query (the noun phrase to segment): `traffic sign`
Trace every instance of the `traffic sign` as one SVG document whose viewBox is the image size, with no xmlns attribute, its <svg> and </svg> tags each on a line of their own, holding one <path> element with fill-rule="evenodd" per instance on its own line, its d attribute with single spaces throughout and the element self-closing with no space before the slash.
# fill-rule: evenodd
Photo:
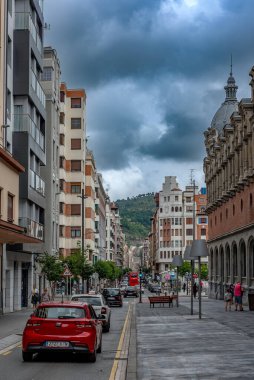
<svg viewBox="0 0 254 380">
<path fill-rule="evenodd" d="M 71 270 L 70 272 L 69 268 L 65 268 L 63 275 L 65 277 L 71 277 L 72 275 Z"/>
</svg>

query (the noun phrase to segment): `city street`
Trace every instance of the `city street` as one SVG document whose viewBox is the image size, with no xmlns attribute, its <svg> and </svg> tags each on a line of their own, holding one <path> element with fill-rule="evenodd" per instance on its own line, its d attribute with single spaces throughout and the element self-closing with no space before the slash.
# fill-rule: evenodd
<svg viewBox="0 0 254 380">
<path fill-rule="evenodd" d="M 9 379 L 26 380 L 30 379 L 43 380 L 67 380 L 71 379 L 74 380 L 87 379 L 102 380 L 109 379 L 111 372 L 115 373 L 114 368 L 114 360 L 119 348 L 119 342 L 126 317 L 129 309 L 129 305 L 133 302 L 133 299 L 129 299 L 124 302 L 123 308 L 112 307 L 111 328 L 109 333 L 103 333 L 103 338 L 102 353 L 97 355 L 97 363 L 91 363 L 81 357 L 77 357 L 70 355 L 41 355 L 34 358 L 33 362 L 29 363 L 24 363 L 21 356 L 21 336 L 25 321 L 32 310 L 28 310 L 3 316 L 0 320 L 0 357 L 0 374 L 4 374 L 4 379 Z M 5 331 L 10 333 L 7 335 L 3 332 Z M 15 328 L 11 330 L 12 325 Z M 12 322 L 8 322 L 10 318 Z"/>
</svg>

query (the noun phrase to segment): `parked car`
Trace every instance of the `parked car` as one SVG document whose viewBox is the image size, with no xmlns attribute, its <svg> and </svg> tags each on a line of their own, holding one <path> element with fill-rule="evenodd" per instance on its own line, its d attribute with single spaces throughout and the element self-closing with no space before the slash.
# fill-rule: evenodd
<svg viewBox="0 0 254 380">
<path fill-rule="evenodd" d="M 120 288 L 104 288 L 102 293 L 105 298 L 108 305 L 111 306 L 118 306 L 122 307 L 123 305 L 122 296 Z"/>
<path fill-rule="evenodd" d="M 97 352 L 100 353 L 102 348 L 102 323 L 98 318 L 94 309 L 90 304 L 78 302 L 55 302 L 51 301 L 42 303 L 38 306 L 28 320 L 23 332 L 22 343 L 22 354 L 24 362 L 33 360 L 33 354 L 43 352 L 55 352 L 55 351 L 86 354 L 91 362 L 95 362 Z"/>
<path fill-rule="evenodd" d="M 108 332 L 109 332 L 110 329 L 111 311 L 110 307 L 107 304 L 105 299 L 103 295 L 99 294 L 92 294 L 88 293 L 90 294 L 77 294 L 72 296 L 71 300 L 74 301 L 86 302 L 92 305 L 96 313 L 98 318 L 101 317 L 102 324 L 103 328 L 103 331 Z"/>
<path fill-rule="evenodd" d="M 159 285 L 151 285 L 150 289 L 149 289 L 151 293 L 161 293 L 161 286 Z"/>
<path fill-rule="evenodd" d="M 129 296 L 139 297 L 138 296 L 138 291 L 136 286 L 130 286 L 126 287 L 124 294 L 124 296 L 125 298 Z"/>
<path fill-rule="evenodd" d="M 128 285 L 121 285 L 120 288 L 121 294 L 123 295 L 125 290 L 127 286 Z"/>
</svg>

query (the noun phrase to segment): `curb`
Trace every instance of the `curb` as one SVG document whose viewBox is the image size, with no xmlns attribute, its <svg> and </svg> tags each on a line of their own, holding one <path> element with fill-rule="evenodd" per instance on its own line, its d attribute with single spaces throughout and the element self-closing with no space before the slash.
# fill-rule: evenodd
<svg viewBox="0 0 254 380">
<path fill-rule="evenodd" d="M 130 334 L 129 351 L 127 366 L 126 371 L 126 375 L 125 380 L 136 380 L 137 378 L 137 352 L 136 331 L 136 304 L 133 304 L 132 314 L 130 330 Z"/>
</svg>

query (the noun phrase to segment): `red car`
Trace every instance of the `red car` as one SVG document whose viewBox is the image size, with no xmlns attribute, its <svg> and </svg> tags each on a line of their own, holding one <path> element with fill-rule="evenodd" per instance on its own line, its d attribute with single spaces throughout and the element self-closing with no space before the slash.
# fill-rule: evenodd
<svg viewBox="0 0 254 380">
<path fill-rule="evenodd" d="M 22 347 L 23 361 L 31 361 L 34 353 L 47 352 L 55 352 L 56 351 L 87 354 L 91 362 L 96 362 L 96 352 L 101 353 L 102 341 L 102 324 L 91 305 L 83 302 L 45 302 L 40 304 L 28 320 L 23 332 Z"/>
</svg>

